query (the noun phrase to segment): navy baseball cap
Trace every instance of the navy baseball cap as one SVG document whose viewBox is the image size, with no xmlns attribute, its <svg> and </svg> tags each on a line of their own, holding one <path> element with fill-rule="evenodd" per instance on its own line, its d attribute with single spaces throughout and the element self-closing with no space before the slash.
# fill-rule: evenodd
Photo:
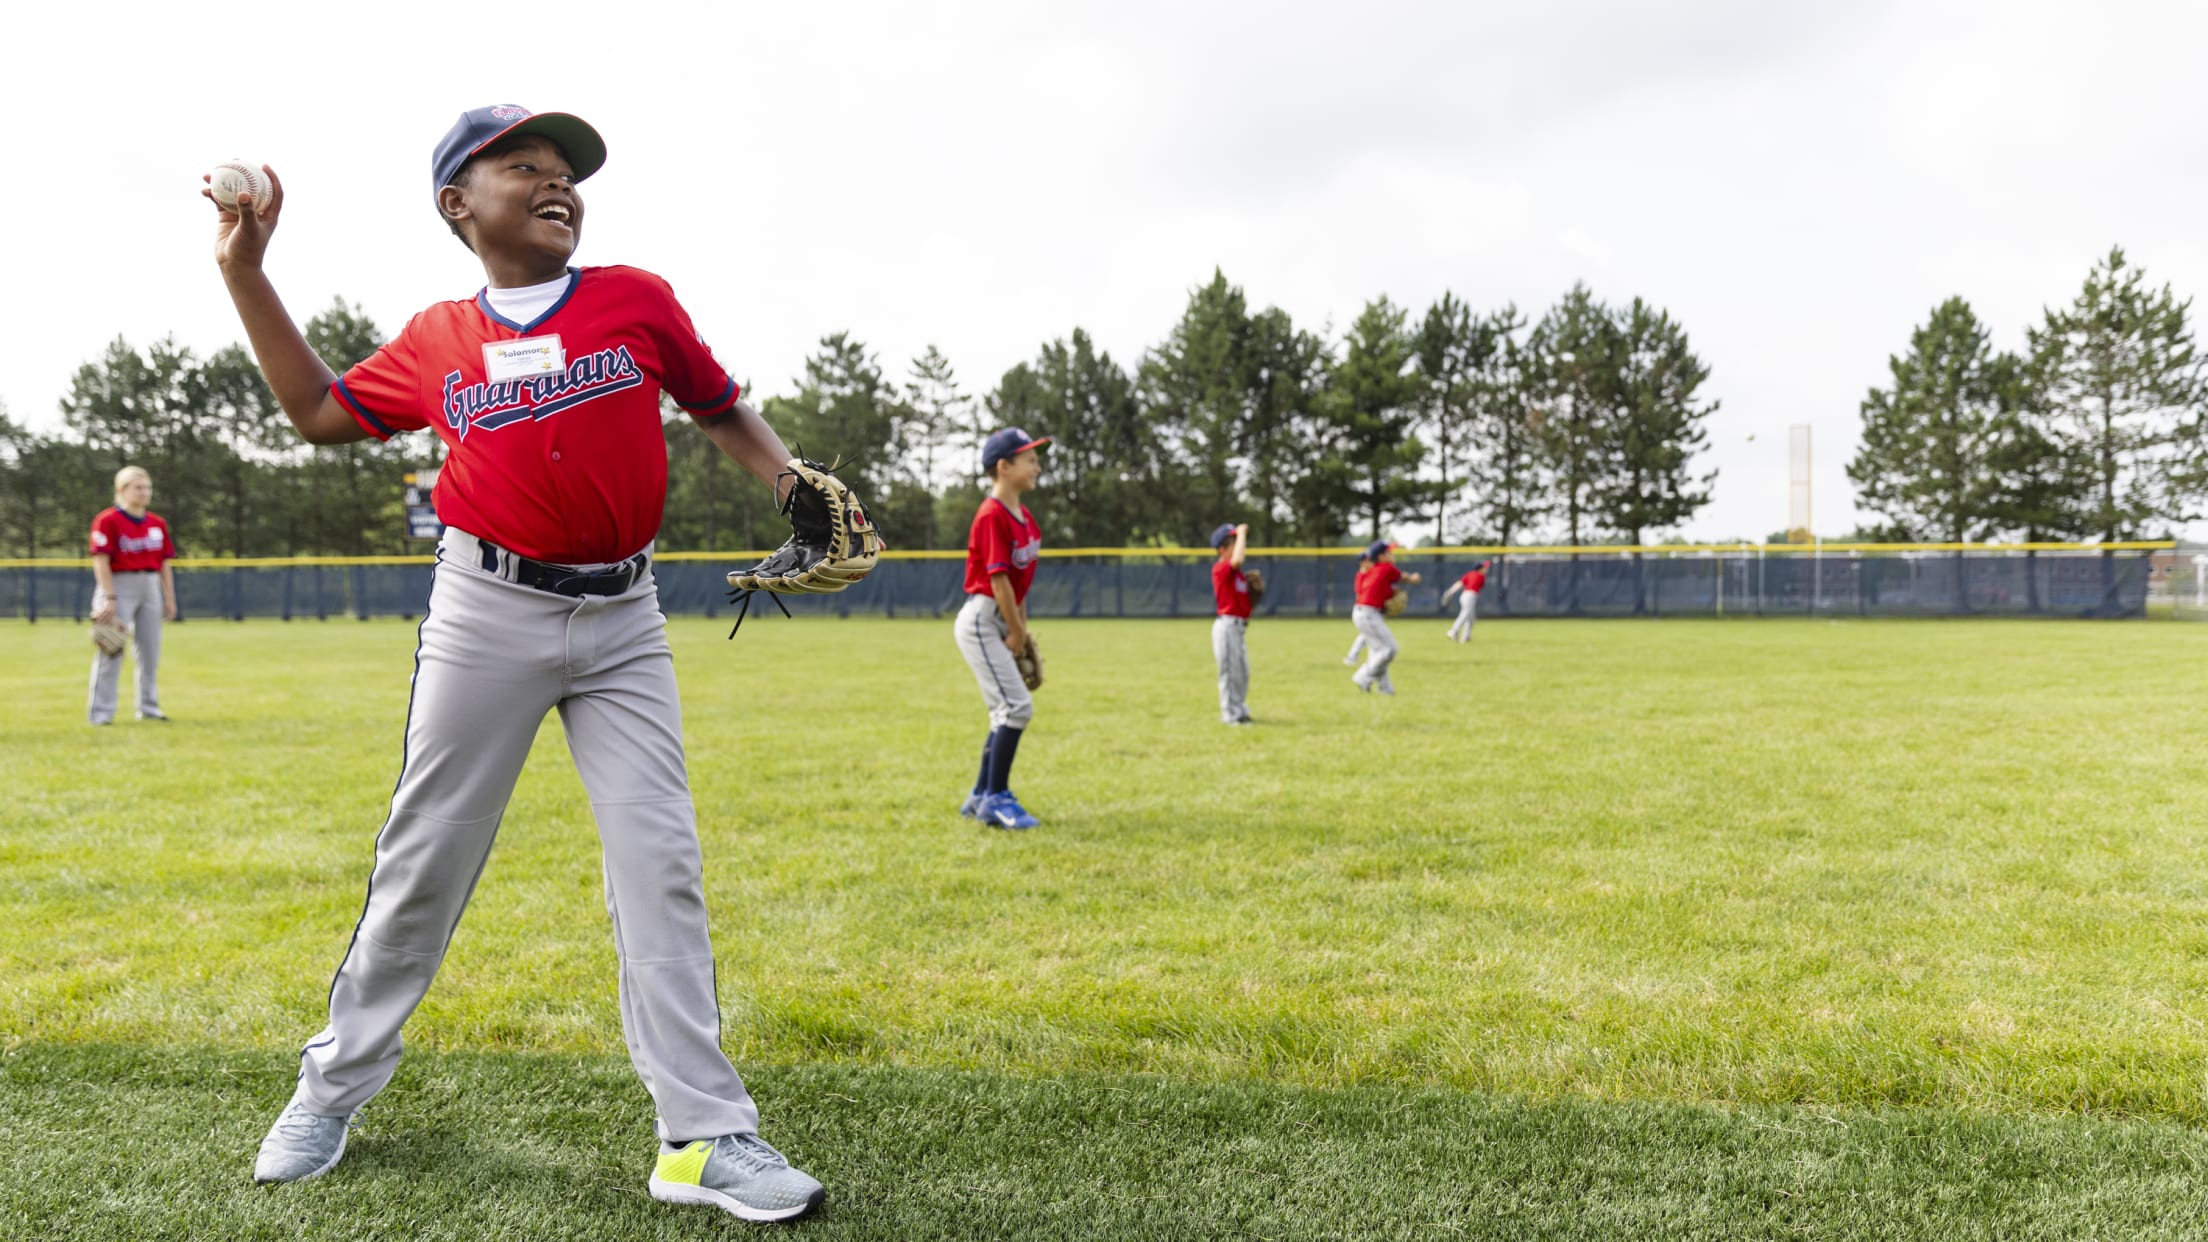
<svg viewBox="0 0 2208 1242">
<path fill-rule="evenodd" d="M 1367 558 L 1376 560 L 1385 553 L 1400 546 L 1385 540 L 1376 540 L 1367 546 L 1365 554 Z"/>
<path fill-rule="evenodd" d="M 438 144 L 433 155 L 433 197 L 453 181 L 467 161 L 497 141 L 514 134 L 539 134 L 560 145 L 579 183 L 603 167 L 607 157 L 606 144 L 594 128 L 579 118 L 565 113 L 536 114 L 518 105 L 503 104 L 477 108 L 464 113 Z"/>
<path fill-rule="evenodd" d="M 985 472 L 1000 461 L 1010 458 L 1028 449 L 1042 447 L 1052 442 L 1050 437 L 1032 437 L 1025 430 L 1017 428 L 1004 428 L 993 433 L 985 440 L 982 450 L 982 467 Z"/>
<path fill-rule="evenodd" d="M 1234 535 L 1235 527 L 1231 524 L 1222 524 L 1213 531 L 1210 540 L 1211 545 L 1216 549 L 1224 545 Z"/>
</svg>

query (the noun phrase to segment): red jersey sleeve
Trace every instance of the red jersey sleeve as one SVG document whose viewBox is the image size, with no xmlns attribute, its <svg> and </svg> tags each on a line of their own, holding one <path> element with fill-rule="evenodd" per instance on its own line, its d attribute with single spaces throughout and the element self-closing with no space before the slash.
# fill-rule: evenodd
<svg viewBox="0 0 2208 1242">
<path fill-rule="evenodd" d="M 1375 573 L 1386 587 L 1391 588 L 1404 577 L 1403 571 L 1393 562 L 1382 562 L 1375 567 Z"/>
<path fill-rule="evenodd" d="M 115 511 L 108 508 L 94 517 L 89 534 L 88 555 L 107 555 L 111 557 L 118 551 L 117 535 L 112 528 Z"/>
<path fill-rule="evenodd" d="M 364 430 L 381 442 L 399 432 L 419 430 L 430 426 L 423 402 L 424 385 L 419 366 L 418 331 L 422 316 L 416 315 L 396 338 L 379 348 L 371 357 L 351 368 L 333 384 L 331 392 Z"/>
<path fill-rule="evenodd" d="M 718 362 L 666 280 L 646 273 L 653 288 L 664 300 L 664 314 L 655 318 L 655 329 L 660 337 L 663 390 L 694 418 L 708 418 L 728 411 L 735 405 L 741 390 L 724 367 Z"/>
</svg>

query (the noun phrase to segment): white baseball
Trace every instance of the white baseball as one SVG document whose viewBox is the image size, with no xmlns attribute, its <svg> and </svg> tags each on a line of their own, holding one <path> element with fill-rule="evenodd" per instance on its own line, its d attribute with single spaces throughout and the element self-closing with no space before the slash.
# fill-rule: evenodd
<svg viewBox="0 0 2208 1242">
<path fill-rule="evenodd" d="M 214 199 L 223 208 L 235 211 L 239 194 L 250 194 L 256 210 L 265 207 L 268 201 L 268 178 L 258 169 L 239 161 L 230 161 L 217 166 L 210 174 L 209 188 Z"/>
</svg>

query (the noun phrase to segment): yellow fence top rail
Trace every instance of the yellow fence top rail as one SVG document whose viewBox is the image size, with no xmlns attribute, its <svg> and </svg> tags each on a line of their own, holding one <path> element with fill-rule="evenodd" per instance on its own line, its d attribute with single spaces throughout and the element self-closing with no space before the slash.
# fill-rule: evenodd
<svg viewBox="0 0 2208 1242">
<path fill-rule="evenodd" d="M 1991 543 L 1830 543 L 1767 544 L 1741 543 L 1612 546 L 1533 545 L 1507 546 L 1475 545 L 1397 549 L 1401 557 L 1614 556 L 1875 554 L 1880 555 L 1974 552 L 2000 553 L 2047 552 L 2167 551 L 2178 546 L 2167 540 L 2100 543 L 2047 542 Z M 170 564 L 181 570 L 433 565 L 432 555 L 395 556 L 180 557 Z M 1045 548 L 1044 558 L 1213 559 L 1216 551 L 1199 547 Z M 766 556 L 766 551 L 682 551 L 656 554 L 655 559 L 673 563 L 709 562 L 738 567 Z M 1354 558 L 1361 547 L 1251 547 L 1248 556 Z M 90 569 L 90 558 L 0 558 L 0 569 Z M 963 560 L 965 550 L 893 550 L 883 554 L 886 560 Z"/>
</svg>

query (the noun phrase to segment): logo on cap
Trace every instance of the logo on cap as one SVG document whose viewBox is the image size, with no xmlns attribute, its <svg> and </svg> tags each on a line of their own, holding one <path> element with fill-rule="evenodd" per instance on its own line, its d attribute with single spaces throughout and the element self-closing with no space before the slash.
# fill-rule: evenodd
<svg viewBox="0 0 2208 1242">
<path fill-rule="evenodd" d="M 505 122 L 519 121 L 531 115 L 527 109 L 516 105 L 507 104 L 495 106 L 491 109 L 491 114 L 494 119 Z"/>
</svg>

